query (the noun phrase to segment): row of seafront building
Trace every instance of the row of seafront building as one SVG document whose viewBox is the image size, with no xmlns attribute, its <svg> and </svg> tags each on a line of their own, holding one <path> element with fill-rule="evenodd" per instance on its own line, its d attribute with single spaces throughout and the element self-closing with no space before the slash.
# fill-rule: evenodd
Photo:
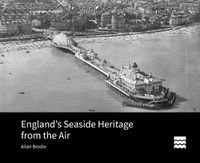
<svg viewBox="0 0 200 163">
<path fill-rule="evenodd" d="M 28 34 L 32 33 L 33 19 L 34 21 L 33 17 L 35 13 L 35 11 L 41 11 L 41 12 L 53 10 L 57 8 L 56 2 L 49 0 L 36 0 L 38 1 L 32 0 L 12 0 L 14 1 L 6 0 L 1 0 L 0 3 L 0 37 L 15 36 L 15 35 Z"/>
<path fill-rule="evenodd" d="M 185 25 L 189 24 L 193 22 L 195 18 L 199 16 L 200 1 L 196 0 L 181 0 L 183 1 L 175 0 L 171 1 L 171 0 L 136 0 L 114 1 L 110 1 L 102 4 L 97 1 L 90 2 L 90 0 L 80 1 L 76 0 L 71 4 L 64 4 L 69 7 L 69 11 L 77 16 L 73 18 L 71 17 L 65 16 L 60 19 L 52 19 L 51 27 L 56 29 L 71 30 L 75 30 L 87 28 L 93 28 L 95 25 L 99 27 L 115 30 L 136 31 L 140 31 L 144 30 L 161 28 L 167 26 L 174 26 Z M 78 22 L 79 28 L 74 28 L 72 21 L 69 20 L 76 20 L 75 22 Z M 81 22 L 82 19 L 77 20 L 77 18 L 83 16 L 84 13 L 86 15 L 85 22 Z M 60 22 L 64 22 L 63 26 L 59 26 Z M 91 26 L 91 20 L 93 20 L 93 24 Z"/>
<path fill-rule="evenodd" d="M 31 33 L 31 27 L 44 28 L 52 28 L 57 30 L 74 31 L 82 31 L 86 29 L 93 29 L 99 27 L 112 30 L 121 31 L 138 31 L 162 28 L 166 26 L 177 26 L 185 24 L 189 24 L 193 22 L 195 18 L 199 18 L 200 0 L 181 0 L 183 1 L 175 0 L 122 0 L 117 2 L 113 0 L 104 2 L 100 0 L 76 0 L 72 1 L 62 0 L 15 0 L 11 1 L 5 0 L 0 0 L 0 35 L 16 35 L 21 33 L 26 34 Z"/>
</svg>

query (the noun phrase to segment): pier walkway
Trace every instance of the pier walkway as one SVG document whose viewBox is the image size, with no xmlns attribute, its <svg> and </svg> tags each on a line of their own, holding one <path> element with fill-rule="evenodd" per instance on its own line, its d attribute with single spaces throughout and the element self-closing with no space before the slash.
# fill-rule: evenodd
<svg viewBox="0 0 200 163">
<path fill-rule="evenodd" d="M 105 65 L 103 66 L 99 65 L 96 63 L 89 60 L 84 59 L 84 58 L 79 55 L 77 55 L 78 53 L 81 54 L 85 54 L 89 51 L 83 48 L 84 47 L 69 45 L 61 45 L 61 44 L 59 45 L 55 43 L 54 44 L 56 47 L 68 50 L 74 54 L 75 56 L 76 57 L 85 63 L 98 71 L 103 74 L 107 76 L 109 76 L 109 75 L 114 73 L 112 72 L 116 72 L 118 71 L 117 69 L 112 67 L 112 69 L 110 65 L 103 64 Z"/>
</svg>

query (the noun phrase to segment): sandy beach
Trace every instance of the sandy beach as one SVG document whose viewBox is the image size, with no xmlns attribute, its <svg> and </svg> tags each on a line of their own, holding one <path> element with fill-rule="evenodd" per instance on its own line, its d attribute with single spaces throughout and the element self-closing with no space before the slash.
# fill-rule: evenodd
<svg viewBox="0 0 200 163">
<path fill-rule="evenodd" d="M 53 46 L 51 42 L 52 41 L 34 41 L 28 40 L 30 41 L 20 41 L 4 42 L 0 43 L 0 54 L 3 53 L 11 52 L 16 51 L 26 50 L 35 49 L 39 49 L 48 47 L 52 47 Z"/>
<path fill-rule="evenodd" d="M 138 42 L 137 41 L 150 39 L 159 38 L 165 36 L 169 36 L 178 34 L 183 33 L 188 34 L 189 36 L 190 32 L 191 32 L 195 30 L 194 27 L 190 26 L 191 27 L 183 27 L 179 29 L 170 30 L 157 32 L 149 33 L 148 33 L 130 32 L 129 34 L 120 36 L 111 35 L 106 37 L 107 36 L 100 37 L 96 36 L 89 38 L 75 38 L 75 39 L 78 43 L 85 44 L 97 42 L 97 43 L 101 43 L 106 40 L 111 41 L 115 40 L 124 42 L 125 41 L 131 43 L 134 41 Z"/>
</svg>

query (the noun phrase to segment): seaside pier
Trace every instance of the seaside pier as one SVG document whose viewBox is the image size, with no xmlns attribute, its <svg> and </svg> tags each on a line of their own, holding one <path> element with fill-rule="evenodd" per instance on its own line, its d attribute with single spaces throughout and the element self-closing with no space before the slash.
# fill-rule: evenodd
<svg viewBox="0 0 200 163">
<path fill-rule="evenodd" d="M 60 48 L 68 50 L 76 56 L 74 57 L 76 57 L 85 63 L 98 71 L 107 76 L 109 76 L 109 70 L 104 67 L 105 68 L 98 66 L 100 65 L 95 64 L 95 62 L 92 62 L 88 61 L 85 59 L 79 56 L 81 55 L 78 54 L 85 54 L 89 52 L 92 52 L 90 51 L 89 51 L 79 46 L 68 45 L 66 46 L 62 45 L 58 45 L 54 43 L 54 45 L 58 48 Z"/>
<path fill-rule="evenodd" d="M 92 50 L 87 50 L 77 44 L 72 38 L 68 38 L 63 32 L 53 37 L 53 43 L 55 47 L 65 49 L 69 51 L 74 54 L 76 58 L 77 58 L 86 64 L 95 69 L 106 76 L 106 80 L 105 81 L 107 86 L 111 88 L 115 91 L 120 93 L 124 97 L 129 100 L 121 103 L 126 106 L 131 106 L 152 109 L 157 109 L 161 106 L 170 106 L 174 104 L 177 95 L 173 92 L 169 92 L 169 89 L 162 86 L 162 81 L 156 77 L 152 76 L 152 74 L 147 74 L 139 69 L 136 63 L 129 64 L 128 66 L 124 66 L 120 69 L 116 67 L 104 59 L 99 58 L 97 53 Z"/>
<path fill-rule="evenodd" d="M 109 75 L 114 73 L 118 73 L 119 69 L 114 66 L 110 63 L 104 59 L 101 59 L 99 58 L 97 53 L 96 53 L 92 50 L 87 50 L 84 48 L 78 45 L 74 40 L 69 38 L 70 39 L 65 38 L 67 39 L 56 38 L 56 35 L 55 38 L 53 40 L 53 45 L 58 48 L 64 49 L 69 51 L 73 54 L 74 54 L 76 58 L 80 59 L 80 60 L 98 71 L 108 77 Z M 60 34 L 62 38 L 65 37 L 62 33 Z"/>
</svg>

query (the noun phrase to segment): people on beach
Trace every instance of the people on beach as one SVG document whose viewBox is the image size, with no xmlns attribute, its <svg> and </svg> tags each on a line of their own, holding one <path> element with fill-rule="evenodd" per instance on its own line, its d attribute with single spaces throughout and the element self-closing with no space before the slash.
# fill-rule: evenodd
<svg viewBox="0 0 200 163">
<path fill-rule="evenodd" d="M 47 47 L 51 47 L 52 45 L 51 41 L 47 40 L 49 41 L 39 41 L 35 42 L 27 41 L 27 42 L 22 44 L 22 42 L 7 42 L 7 44 L 3 46 L 0 47 L 0 53 L 5 53 L 13 51 L 27 50 L 32 49 L 38 49 Z"/>
</svg>

